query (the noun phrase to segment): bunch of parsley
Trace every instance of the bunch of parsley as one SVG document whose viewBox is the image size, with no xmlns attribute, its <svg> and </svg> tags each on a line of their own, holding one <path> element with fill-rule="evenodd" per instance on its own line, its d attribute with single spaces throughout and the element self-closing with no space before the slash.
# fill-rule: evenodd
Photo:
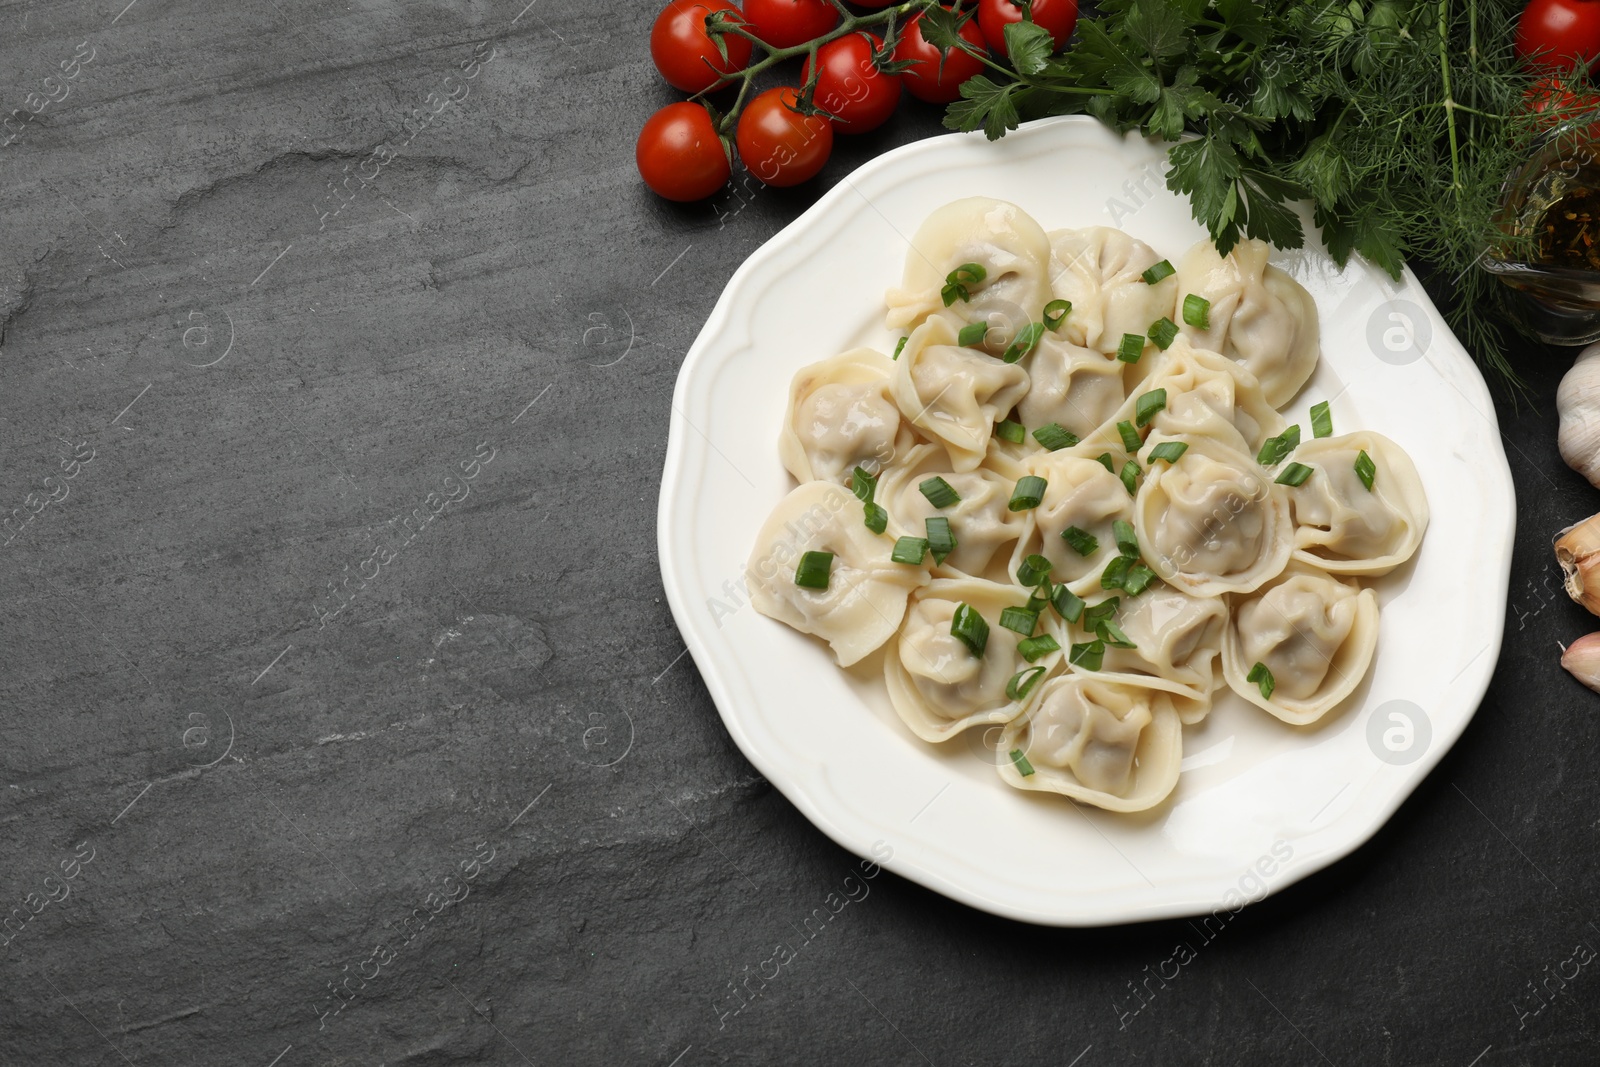
<svg viewBox="0 0 1600 1067">
<path fill-rule="evenodd" d="M 1419 260 L 1455 286 L 1446 314 L 1462 339 L 1512 384 L 1517 378 L 1506 356 L 1505 325 L 1517 325 L 1511 294 L 1480 266 L 1488 249 L 1511 258 L 1527 249 L 1495 223 L 1502 184 L 1576 104 L 1529 107 L 1533 77 L 1521 70 L 1511 46 L 1520 0 L 1103 0 L 1097 16 L 1081 21 L 1071 48 L 1055 58 L 1048 32 L 1025 21 L 1006 29 L 1011 65 L 967 80 L 944 120 L 952 130 L 982 129 L 994 140 L 1026 118 L 1086 112 L 1119 131 L 1135 130 L 1176 142 L 1169 151 L 1168 187 L 1191 198 L 1193 213 L 1225 254 L 1243 235 L 1293 249 L 1304 243 L 1303 226 L 1287 202 L 1309 199 L 1323 240 L 1341 266 L 1356 251 L 1397 278 L 1406 260 Z M 931 13 L 923 34 L 937 46 L 959 47 L 955 15 Z M 1571 74 L 1556 88 L 1578 89 L 1579 76 Z"/>
</svg>

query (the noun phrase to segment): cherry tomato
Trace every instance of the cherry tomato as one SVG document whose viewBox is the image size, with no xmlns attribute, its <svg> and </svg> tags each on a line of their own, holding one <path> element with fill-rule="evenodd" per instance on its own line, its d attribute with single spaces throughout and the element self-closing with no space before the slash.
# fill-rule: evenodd
<svg viewBox="0 0 1600 1067">
<path fill-rule="evenodd" d="M 1003 30 L 1007 24 L 1022 21 L 1025 15 L 1017 0 L 979 0 L 978 21 L 984 38 L 992 51 L 1000 55 L 1008 55 Z M 1032 0 L 1031 7 L 1032 20 L 1050 33 L 1057 49 L 1061 48 L 1070 37 L 1075 27 L 1078 15 L 1078 0 Z"/>
<path fill-rule="evenodd" d="M 873 62 L 873 55 L 882 44 L 881 38 L 866 33 L 852 33 L 821 46 L 818 51 L 819 74 L 813 101 L 832 116 L 836 132 L 849 134 L 862 133 L 878 127 L 892 114 L 902 95 L 899 76 L 883 73 Z M 810 78 L 811 67 L 809 57 L 802 67 L 802 84 Z"/>
<path fill-rule="evenodd" d="M 763 41 L 777 48 L 793 47 L 813 40 L 826 34 L 838 24 L 839 14 L 828 0 L 745 0 L 744 13 L 751 32 Z"/>
<path fill-rule="evenodd" d="M 918 98 L 931 103 L 947 103 L 959 98 L 959 84 L 984 70 L 981 60 L 957 48 L 943 56 L 942 70 L 940 51 L 924 39 L 921 32 L 921 23 L 923 16 L 919 14 L 907 24 L 893 55 L 895 61 L 908 61 L 914 64 L 903 71 L 902 76 L 906 90 Z M 968 19 L 960 25 L 960 37 L 981 50 L 986 42 L 974 20 Z"/>
<path fill-rule="evenodd" d="M 661 108 L 647 120 L 636 145 L 636 162 L 642 178 L 650 189 L 665 198 L 683 203 L 711 196 L 729 180 L 731 169 L 727 155 L 705 106 L 688 102 L 676 102 Z"/>
<path fill-rule="evenodd" d="M 808 180 L 820 171 L 831 153 L 833 138 L 832 123 L 820 115 L 803 116 L 793 109 L 798 99 L 798 91 L 792 87 L 779 87 L 764 91 L 747 104 L 739 119 L 735 138 L 740 156 L 746 168 L 765 184 L 778 187 L 792 186 Z"/>
<path fill-rule="evenodd" d="M 722 38 L 729 57 L 725 61 L 706 31 L 705 18 L 717 12 L 731 12 L 742 21 L 740 11 L 728 0 L 672 0 L 653 23 L 650 39 L 651 54 L 659 72 L 674 87 L 687 93 L 698 93 L 722 81 L 724 76 L 742 69 L 750 59 L 752 44 L 748 39 L 727 33 Z"/>
<path fill-rule="evenodd" d="M 1600 57 L 1600 0 L 1531 0 L 1516 23 L 1515 52 L 1528 69 L 1568 70 L 1578 65 L 1591 68 Z"/>
</svg>

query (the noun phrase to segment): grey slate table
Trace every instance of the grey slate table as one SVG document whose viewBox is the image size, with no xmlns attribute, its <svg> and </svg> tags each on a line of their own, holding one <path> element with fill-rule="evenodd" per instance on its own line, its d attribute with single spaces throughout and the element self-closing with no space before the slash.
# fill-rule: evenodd
<svg viewBox="0 0 1600 1067">
<path fill-rule="evenodd" d="M 632 171 L 633 136 L 649 111 L 672 97 L 646 58 L 653 4 L 499 1 L 207 4 L 189 0 L 14 0 L 0 5 L 0 114 L 38 113 L 4 128 L 0 153 L 0 514 L 15 514 L 0 556 L 0 1033 L 0 1063 L 95 1065 L 919 1063 L 1489 1065 L 1595 1063 L 1600 990 L 1595 898 L 1600 702 L 1557 669 L 1558 644 L 1599 625 L 1559 595 L 1548 546 L 1553 530 L 1600 508 L 1600 496 L 1558 462 L 1552 397 L 1562 354 L 1526 352 L 1534 404 L 1500 409 L 1522 509 L 1505 648 L 1490 696 L 1462 741 L 1376 839 L 1343 863 L 1244 911 L 1209 943 L 1186 921 L 1082 932 L 1035 929 L 985 916 L 886 874 L 797 950 L 795 931 L 857 868 L 750 768 L 726 735 L 664 606 L 653 546 L 657 488 L 676 369 L 728 276 L 746 256 L 859 161 L 939 129 L 936 113 L 907 107 L 882 133 L 842 145 L 817 187 L 673 207 L 646 194 Z"/>
</svg>

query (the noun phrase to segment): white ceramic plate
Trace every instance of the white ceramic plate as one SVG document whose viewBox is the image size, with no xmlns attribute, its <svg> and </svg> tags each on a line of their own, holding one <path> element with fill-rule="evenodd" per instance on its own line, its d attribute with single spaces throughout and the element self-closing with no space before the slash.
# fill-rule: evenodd
<svg viewBox="0 0 1600 1067">
<path fill-rule="evenodd" d="M 1383 824 L 1461 734 L 1486 690 L 1501 640 L 1514 526 L 1514 496 L 1492 405 L 1482 378 L 1410 273 L 1398 284 L 1362 261 L 1340 271 L 1321 249 L 1272 257 L 1315 295 L 1321 315 L 1323 362 L 1285 414 L 1307 427 L 1310 404 L 1331 398 L 1336 433 L 1368 427 L 1393 438 L 1413 456 L 1431 501 L 1432 525 L 1415 561 L 1376 584 L 1383 609 L 1379 647 L 1370 677 L 1331 719 L 1310 730 L 1287 727 L 1223 690 L 1207 722 L 1185 730 L 1185 770 L 1171 799 L 1143 816 L 1117 815 L 1003 785 L 979 734 L 932 746 L 906 730 L 888 705 L 880 674 L 840 671 L 823 644 L 756 613 L 739 589 L 755 533 L 793 483 L 778 461 L 776 442 L 791 376 L 802 366 L 865 342 L 890 352 L 896 338 L 882 327 L 882 292 L 899 281 L 909 237 L 932 210 L 961 196 L 986 195 L 1018 202 L 1047 228 L 1118 225 L 1174 260 L 1203 235 L 1183 200 L 1164 189 L 1164 149 L 1079 118 L 1040 121 L 991 144 L 980 135 L 948 135 L 902 147 L 863 166 L 749 258 L 735 274 L 680 369 L 659 506 L 659 550 L 665 588 L 679 627 L 731 735 L 751 762 L 820 829 L 845 848 L 952 898 L 996 914 L 1050 925 L 1097 925 L 1236 909 L 1334 862 L 1364 842 Z"/>
</svg>

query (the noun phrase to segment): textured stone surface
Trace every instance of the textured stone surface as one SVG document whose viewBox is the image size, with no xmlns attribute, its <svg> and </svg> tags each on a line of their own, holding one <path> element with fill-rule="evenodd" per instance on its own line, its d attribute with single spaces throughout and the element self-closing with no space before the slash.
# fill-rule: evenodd
<svg viewBox="0 0 1600 1067">
<path fill-rule="evenodd" d="M 0 512 L 51 501 L 0 553 L 0 908 L 16 916 L 0 956 L 0 1064 L 50 1064 L 993 1063 L 1592 1063 L 1600 976 L 1585 966 L 1541 1012 L 1529 989 L 1600 936 L 1593 923 L 1596 699 L 1556 668 L 1557 647 L 1591 621 L 1558 594 L 1547 546 L 1553 530 L 1600 507 L 1600 496 L 1560 464 L 1554 446 L 1555 355 L 1526 354 L 1537 407 L 1501 408 L 1522 510 L 1506 647 L 1490 697 L 1463 740 L 1374 842 L 1332 869 L 1243 912 L 1209 945 L 1186 921 L 1088 932 L 1038 930 L 981 915 L 886 874 L 810 940 L 799 928 L 856 867 L 751 770 L 724 732 L 664 607 L 653 547 L 656 494 L 675 370 L 730 273 L 820 190 L 672 207 L 646 195 L 632 174 L 633 131 L 670 92 L 653 76 L 644 46 L 653 4 L 475 1 L 211 6 L 186 0 L 0 4 L 0 115 L 77 55 L 94 57 L 0 156 Z M 937 131 L 936 116 L 907 109 L 882 134 L 842 145 L 820 188 L 886 147 Z M 1183 942 L 1198 951 L 1142 1010 L 1132 991 Z M 794 953 L 746 1008 L 731 986 L 765 969 L 780 942 Z M 467 95 L 409 142 L 401 119 L 464 87 Z M 365 168 L 378 179 L 358 196 L 331 187 Z"/>
</svg>

